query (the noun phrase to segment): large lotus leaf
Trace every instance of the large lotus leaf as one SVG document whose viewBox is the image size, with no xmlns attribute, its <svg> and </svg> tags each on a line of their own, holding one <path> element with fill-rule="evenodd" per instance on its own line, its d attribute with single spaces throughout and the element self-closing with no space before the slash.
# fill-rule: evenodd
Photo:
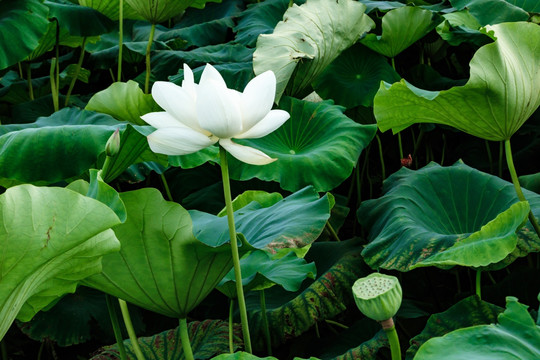
<svg viewBox="0 0 540 360">
<path fill-rule="evenodd" d="M 467 8 L 474 17 L 479 21 L 482 26 L 491 25 L 507 22 L 528 21 L 529 15 L 522 8 L 512 5 L 512 1 L 500 0 L 450 0 L 451 5 L 456 9 L 460 10 Z M 489 8 L 489 12 L 485 10 Z"/>
<path fill-rule="evenodd" d="M 266 248 L 275 251 L 282 248 L 299 248 L 313 243 L 321 233 L 328 219 L 332 204 L 328 194 L 320 198 L 313 187 L 307 187 L 268 207 L 264 207 L 256 202 L 252 202 L 248 205 L 236 211 L 234 215 L 237 232 L 243 234 L 249 243 L 254 247 L 260 249 Z M 203 242 L 214 241 L 219 244 L 226 243 L 229 239 L 227 218 L 225 218 L 194 210 L 190 211 L 193 220 L 194 233 L 197 238 Z"/>
<path fill-rule="evenodd" d="M 365 341 L 360 345 L 350 349 L 344 353 L 331 359 L 333 360 L 349 360 L 362 359 L 366 360 L 371 359 L 377 359 L 377 354 L 379 350 L 383 347 L 388 347 L 388 337 L 383 330 L 379 330 L 372 338 Z M 343 336 L 351 336 L 347 334 Z M 365 323 L 364 328 L 365 330 Z"/>
<path fill-rule="evenodd" d="M 341 52 L 349 47 L 374 26 L 374 22 L 364 13 L 365 6 L 355 1 L 349 0 L 338 1 L 326 0 L 310 0 L 300 6 L 294 5 L 285 12 L 283 20 L 276 25 L 273 34 L 263 34 L 259 36 L 253 58 L 254 73 L 258 75 L 270 69 L 276 74 L 277 81 L 275 102 L 279 101 L 296 68 L 296 73 L 291 85 L 290 96 L 299 93 L 311 84 L 315 79 Z"/>
<path fill-rule="evenodd" d="M 153 0 L 125 0 L 138 14 L 151 23 L 155 24 L 163 22 L 176 16 L 182 13 L 190 6 L 199 8 L 203 8 L 206 2 L 216 0 L 161 0 L 157 1 Z"/>
<path fill-rule="evenodd" d="M 325 99 L 331 99 L 335 100 L 337 104 L 350 108 L 360 105 L 367 107 L 373 106 L 373 99 L 379 87 L 381 81 L 392 82 L 399 81 L 401 78 L 397 72 L 391 67 L 383 56 L 378 54 L 359 44 L 355 44 L 350 48 L 346 50 L 336 59 L 332 62 L 316 80 L 313 85 L 318 94 Z"/>
<path fill-rule="evenodd" d="M 148 309 L 174 318 L 183 318 L 207 296 L 232 267 L 232 262 L 230 245 L 218 241 L 217 237 L 210 238 L 207 242 L 201 242 L 193 236 L 191 219 L 188 212 L 178 204 L 165 201 L 158 190 L 151 188 L 146 188 L 135 191 L 122 193 L 121 198 L 127 210 L 127 221 L 113 229 L 122 246 L 121 252 L 103 257 L 103 273 L 86 279 L 84 284 Z M 248 250 L 248 245 L 239 247 L 242 253 Z"/>
<path fill-rule="evenodd" d="M 517 245 L 513 234 L 523 220 L 526 206 L 513 204 L 518 202 L 513 185 L 497 177 L 481 172 L 462 163 L 457 163 L 449 168 L 433 164 L 416 171 L 403 168 L 391 176 L 385 181 L 383 189 L 384 195 L 380 198 L 363 202 L 358 211 L 358 218 L 363 225 L 370 228 L 369 243 L 363 252 L 366 262 L 374 268 L 396 269 L 400 271 L 407 271 L 423 262 L 427 264 L 432 257 L 443 257 L 447 255 L 437 255 L 449 250 L 448 256 L 465 261 L 471 266 L 484 266 L 492 262 L 491 268 L 499 268 L 508 265 L 518 256 L 524 256 L 529 252 L 540 251 L 540 241 L 528 225 L 518 232 Z M 530 199 L 531 209 L 537 216 L 540 212 L 540 196 L 527 191 L 525 196 Z M 453 251 L 466 248 L 471 251 L 470 258 L 458 256 Z M 495 244 L 502 242 L 499 250 Z"/>
<path fill-rule="evenodd" d="M 239 43 L 253 48 L 256 44 L 257 39 L 260 34 L 269 34 L 273 32 L 275 27 L 279 21 L 281 21 L 285 12 L 289 6 L 289 0 L 266 0 L 266 1 L 248 5 L 248 9 L 242 12 L 238 19 L 237 26 L 233 29 L 236 33 L 235 41 Z"/>
<path fill-rule="evenodd" d="M 37 313 L 30 322 L 18 323 L 19 329 L 32 339 L 38 341 L 51 340 L 60 346 L 69 346 L 86 342 L 91 339 L 91 322 L 97 321 L 102 327 L 111 325 L 104 294 L 96 290 L 85 287 L 78 287 L 75 294 L 67 294 L 54 306 L 50 309 Z"/>
<path fill-rule="evenodd" d="M 78 0 L 80 5 L 85 6 L 92 8 L 96 10 L 113 20 L 119 20 L 119 8 L 120 0 Z M 142 19 L 142 17 L 138 16 L 134 9 L 131 8 L 128 3 L 124 1 L 123 4 L 123 19 Z"/>
<path fill-rule="evenodd" d="M 283 196 L 279 193 L 268 193 L 264 191 L 252 190 L 248 190 L 236 197 L 232 202 L 232 206 L 234 211 L 236 211 L 248 205 L 254 201 L 261 205 L 263 207 L 269 207 L 282 200 Z M 216 215 L 220 217 L 226 216 L 226 208 L 224 208 Z"/>
<path fill-rule="evenodd" d="M 221 320 L 205 320 L 203 321 L 195 321 L 188 323 L 188 332 L 193 353 L 195 359 L 209 359 L 216 355 L 230 351 L 229 346 L 229 323 Z M 137 339 L 145 360 L 173 360 L 184 359 L 184 355 L 181 342 L 178 327 L 149 337 L 142 337 Z M 120 358 L 117 344 L 103 348 L 99 354 L 91 358 L 91 360 L 116 360 Z M 239 326 L 234 326 L 234 349 L 238 348 L 242 341 L 240 337 L 241 331 Z M 133 350 L 130 340 L 125 340 L 124 344 L 127 354 L 130 359 L 135 359 L 136 355 Z"/>
<path fill-rule="evenodd" d="M 409 348 L 406 354 L 406 359 L 411 360 L 422 345 L 431 338 L 444 335 L 452 331 L 477 325 L 486 325 L 495 322 L 499 314 L 504 310 L 500 307 L 481 300 L 476 296 L 472 296 L 460 301 L 444 312 L 430 316 L 424 329 L 420 334 L 411 339 Z"/>
<path fill-rule="evenodd" d="M 507 2 L 511 4 L 521 8 L 526 11 L 530 13 L 540 13 L 540 3 L 536 0 L 504 0 Z"/>
<path fill-rule="evenodd" d="M 224 44 L 212 45 L 201 47 L 188 51 L 174 51 L 170 50 L 157 52 L 152 58 L 152 73 L 159 79 L 165 79 L 170 75 L 177 74 L 179 69 L 182 69 L 184 62 L 192 68 L 204 65 L 207 63 L 215 64 L 236 63 L 242 63 L 251 62 L 254 50 L 246 47 L 240 44 L 228 43 Z"/>
<path fill-rule="evenodd" d="M 343 114 L 344 107 L 333 105 L 333 101 L 325 101 L 317 103 L 285 97 L 280 104 L 280 108 L 287 110 L 292 116 L 283 126 L 265 137 L 258 139 L 235 140 L 236 142 L 259 149 L 271 157 L 279 160 L 264 166 L 255 166 L 243 163 L 231 157 L 229 162 L 231 175 L 234 179 L 247 180 L 255 177 L 267 181 L 277 181 L 284 190 L 295 191 L 309 185 L 313 185 L 318 191 L 328 191 L 335 188 L 351 175 L 353 169 L 362 151 L 374 137 L 376 132 L 376 125 L 361 125 L 356 123 Z"/>
<path fill-rule="evenodd" d="M 162 110 L 155 102 L 150 94 L 145 94 L 135 81 L 130 80 L 126 83 L 118 82 L 112 84 L 108 88 L 97 93 L 92 96 L 85 108 L 87 110 L 104 113 L 110 115 L 116 119 L 122 121 L 128 121 L 134 124 L 141 125 L 147 125 L 140 117 L 145 114 Z"/>
<path fill-rule="evenodd" d="M 25 182 L 40 182 L 51 183 L 77 176 L 87 170 L 95 164 L 100 153 L 104 151 L 107 140 L 116 129 L 124 125 L 107 115 L 71 108 L 65 108 L 48 117 L 39 118 L 35 123 L 4 125 L 0 127 L 0 177 Z"/>
<path fill-rule="evenodd" d="M 360 0 L 358 1 L 366 5 L 366 13 L 370 13 L 374 10 L 379 10 L 383 11 L 394 10 L 392 9 L 403 7 L 407 5 L 401 2 L 393 1 L 371 0 Z"/>
<path fill-rule="evenodd" d="M 480 47 L 490 42 L 490 38 L 480 31 L 481 26 L 477 19 L 466 9 L 461 11 L 457 11 L 442 15 L 446 20 L 439 24 L 436 29 L 441 38 L 443 39 L 451 45 L 456 46 L 460 45 L 463 42 L 470 42 Z"/>
<path fill-rule="evenodd" d="M 519 177 L 519 181 L 521 185 L 529 190 L 533 191 L 537 193 L 540 193 L 540 173 L 535 173 L 537 174 L 524 175 Z"/>
<path fill-rule="evenodd" d="M 44 36 L 40 39 L 38 47 L 33 50 L 28 56 L 25 60 L 31 61 L 35 60 L 47 52 L 51 50 L 55 44 L 56 40 L 56 23 L 50 21 L 47 31 Z"/>
<path fill-rule="evenodd" d="M 114 22 L 98 11 L 88 7 L 73 4 L 57 3 L 45 0 L 45 4 L 50 8 L 49 18 L 56 18 L 61 26 L 66 28 L 70 35 L 85 37 L 100 35 L 112 31 L 114 27 Z"/>
<path fill-rule="evenodd" d="M 101 259 L 104 254 L 119 250 L 119 243 L 110 228 L 121 222 L 110 208 L 95 200 L 81 195 L 71 190 L 59 188 L 41 188 L 30 185 L 21 185 L 9 189 L 0 196 L 0 210 L 3 223 L 0 238 L 2 253 L 0 285 L 0 338 L 3 337 L 16 317 L 23 321 L 27 321 L 40 310 L 65 293 L 74 292 L 77 285 L 81 280 L 101 270 Z"/>
<path fill-rule="evenodd" d="M 287 253 L 285 256 L 278 259 L 262 250 L 257 250 L 240 260 L 242 279 L 242 283 L 244 291 L 259 290 L 263 290 L 271 287 L 275 285 L 279 285 L 288 291 L 298 291 L 303 281 L 308 277 L 314 279 L 316 274 L 316 268 L 314 263 L 308 263 L 303 259 L 299 258 L 292 252 Z M 236 284 L 234 271 L 230 271 L 220 282 L 218 289 L 230 298 L 236 298 Z"/>
<path fill-rule="evenodd" d="M 186 48 L 195 46 L 200 47 L 211 45 L 215 45 L 227 42 L 228 32 L 234 25 L 232 18 L 226 17 L 184 27 L 175 26 L 175 28 L 159 31 L 156 28 L 156 39 L 165 42 L 174 49 L 177 42 L 180 40 L 180 48 Z"/>
<path fill-rule="evenodd" d="M 2 50 L 0 53 L 0 70 L 4 69 L 16 63 L 25 59 L 39 44 L 40 39 L 46 34 L 49 26 L 49 22 L 47 16 L 49 9 L 38 0 L 3 0 L 0 4 L 0 27 L 2 30 L 0 33 L 0 46 Z"/>
<path fill-rule="evenodd" d="M 411 267 L 411 269 L 418 267 L 435 266 L 442 267 L 458 265 L 479 268 L 501 261 L 516 249 L 518 237 L 516 231 L 520 229 L 528 217 L 530 208 L 526 200 L 516 203 L 485 225 L 478 231 L 473 233 L 466 238 L 458 241 L 452 246 L 447 249 L 437 253 Z"/>
<path fill-rule="evenodd" d="M 430 339 L 420 347 L 414 359 L 423 360 L 440 359 L 440 354 L 445 353 L 445 359 L 451 360 L 472 359 L 495 359 L 502 360 L 535 359 L 540 358 L 540 328 L 531 317 L 527 310 L 527 306 L 520 304 L 515 297 L 506 297 L 506 310 L 498 316 L 498 324 L 480 325 L 460 329 L 449 333 L 444 336 Z M 452 347 L 452 351 L 447 350 Z"/>
<path fill-rule="evenodd" d="M 475 136 L 488 140 L 499 141 L 509 139 L 540 105 L 540 57 L 536 55 L 540 50 L 540 27 L 534 23 L 505 23 L 487 27 L 488 32 L 496 37 L 496 42 L 484 46 L 476 52 L 470 64 L 470 78 L 466 85 L 439 92 L 421 90 L 409 84 L 404 80 L 392 85 L 383 82 L 374 100 L 374 111 L 380 131 L 391 129 L 396 133 L 415 123 L 436 123 L 448 125 Z"/>
<path fill-rule="evenodd" d="M 266 297 L 267 313 L 272 341 L 274 345 L 282 344 L 287 340 L 297 337 L 308 330 L 318 322 L 333 318 L 354 303 L 351 288 L 354 281 L 370 272 L 369 268 L 361 258 L 358 247 L 351 241 L 336 243 L 338 242 L 315 244 L 308 254 L 313 256 L 321 276 L 307 288 L 293 298 L 283 294 L 284 290 L 274 287 L 265 291 Z M 264 339 L 261 313 L 257 303 L 249 313 L 250 319 L 250 329 L 254 346 L 262 347 Z M 326 262 L 331 262 L 329 269 L 322 265 Z M 344 254 L 339 256 L 335 260 L 336 254 Z M 283 299 L 288 299 L 284 304 Z M 275 302 L 280 299 L 280 303 Z"/>
<path fill-rule="evenodd" d="M 411 45 L 429 33 L 438 24 L 439 20 L 433 12 L 417 7 L 412 7 L 408 6 L 394 9 L 385 14 L 382 19 L 382 35 L 370 34 L 366 35 L 360 42 L 364 45 L 379 53 L 391 58 L 396 56 Z"/>
</svg>

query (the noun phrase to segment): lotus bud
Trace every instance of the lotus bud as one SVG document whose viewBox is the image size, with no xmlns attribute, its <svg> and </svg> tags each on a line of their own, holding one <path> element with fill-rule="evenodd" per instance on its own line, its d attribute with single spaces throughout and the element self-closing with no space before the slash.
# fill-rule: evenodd
<svg viewBox="0 0 540 360">
<path fill-rule="evenodd" d="M 360 311 L 366 316 L 374 320 L 381 322 L 390 319 L 396 314 L 400 307 L 402 300 L 402 290 L 399 282 L 396 277 L 377 273 L 373 273 L 366 277 L 358 279 L 353 285 L 352 290 L 355 301 Z"/>
<path fill-rule="evenodd" d="M 106 155 L 110 157 L 113 157 L 117 155 L 120 149 L 120 140 L 119 129 L 116 129 L 114 133 L 111 135 L 106 144 L 105 149 Z"/>
</svg>

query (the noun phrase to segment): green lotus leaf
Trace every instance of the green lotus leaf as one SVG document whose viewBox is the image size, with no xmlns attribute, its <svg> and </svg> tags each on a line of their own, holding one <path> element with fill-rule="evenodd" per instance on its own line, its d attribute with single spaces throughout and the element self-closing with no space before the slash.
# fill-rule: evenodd
<svg viewBox="0 0 540 360">
<path fill-rule="evenodd" d="M 409 47 L 411 45 L 429 33 L 439 23 L 439 19 L 433 12 L 417 7 L 406 6 L 391 10 L 384 15 L 382 19 L 382 35 L 368 34 L 359 42 L 377 52 L 388 57 L 393 58 Z"/>
<path fill-rule="evenodd" d="M 360 256 L 360 248 L 356 242 L 350 241 L 315 243 L 307 256 L 317 264 L 317 272 L 321 274 L 317 280 L 292 298 L 290 293 L 278 287 L 274 287 L 265 291 L 268 321 L 273 345 L 276 346 L 283 343 L 288 339 L 295 338 L 308 330 L 318 322 L 333 318 L 348 308 L 354 305 L 351 288 L 355 280 L 372 272 Z M 252 304 L 252 309 L 248 314 L 250 318 L 250 329 L 254 348 L 263 347 L 264 336 L 261 312 L 257 298 L 257 303 Z"/>
<path fill-rule="evenodd" d="M 507 2 L 513 5 L 521 8 L 526 11 L 530 13 L 540 13 L 540 3 L 536 0 L 508 0 L 505 2 Z"/>
<path fill-rule="evenodd" d="M 256 202 L 252 202 L 248 205 L 236 211 L 234 216 L 237 232 L 243 234 L 249 243 L 257 249 L 268 249 L 274 252 L 278 249 L 287 248 L 301 248 L 314 242 L 322 231 L 329 217 L 332 204 L 328 194 L 320 198 L 313 187 L 307 187 L 268 207 L 264 207 Z M 229 236 L 227 218 L 213 215 L 191 209 L 190 213 L 193 220 L 194 234 L 199 240 L 206 243 L 212 241 L 221 244 L 229 241 Z"/>
<path fill-rule="evenodd" d="M 100 35 L 112 31 L 114 27 L 114 22 L 99 12 L 89 7 L 66 3 L 57 3 L 45 0 L 43 3 L 49 7 L 49 18 L 56 18 L 61 26 L 67 29 L 70 36 L 71 35 L 85 37 Z"/>
<path fill-rule="evenodd" d="M 125 0 L 125 2 L 146 20 L 153 24 L 161 23 L 183 13 L 188 7 L 204 8 L 205 4 L 210 1 L 217 1 L 215 0 L 162 0 L 158 1 L 140 0 Z"/>
<path fill-rule="evenodd" d="M 387 11 L 406 6 L 406 4 L 400 2 L 394 1 L 371 0 L 359 0 L 362 4 L 366 5 L 366 13 L 370 13 L 374 10 Z"/>
<path fill-rule="evenodd" d="M 441 38 L 443 39 L 451 45 L 457 46 L 463 42 L 470 42 L 478 46 L 483 46 L 490 42 L 490 38 L 480 31 L 481 26 L 477 19 L 466 9 L 453 12 L 443 15 L 444 21 L 438 25 L 436 29 Z"/>
<path fill-rule="evenodd" d="M 38 47 L 40 41 L 47 32 L 49 28 L 49 22 L 47 18 L 49 9 L 38 0 L 3 0 L 0 6 L 0 27 L 2 30 L 0 33 L 0 45 L 2 49 L 0 53 L 0 70 L 4 69 L 28 57 L 32 51 Z"/>
<path fill-rule="evenodd" d="M 52 49 L 55 43 L 56 39 L 56 23 L 50 21 L 47 31 L 44 36 L 40 39 L 38 47 L 33 50 L 28 56 L 25 60 L 30 61 L 35 60 Z"/>
<path fill-rule="evenodd" d="M 116 0 L 78 0 L 80 5 L 92 8 L 98 11 L 106 16 L 112 20 L 119 20 L 119 5 L 120 1 Z M 124 1 L 123 4 L 123 19 L 143 19 L 136 12 L 133 8 L 130 7 L 128 3 Z"/>
<path fill-rule="evenodd" d="M 473 16 L 479 21 L 482 26 L 491 25 L 508 22 L 528 21 L 529 15 L 522 8 L 512 5 L 512 1 L 498 0 L 450 0 L 451 5 L 457 10 L 468 9 Z M 489 7 L 489 11 L 485 10 Z"/>
<path fill-rule="evenodd" d="M 257 75 L 271 69 L 277 77 L 276 96 L 275 102 L 279 102 L 294 72 L 296 73 L 290 85 L 289 95 L 295 95 L 300 93 L 309 86 L 315 79 L 341 52 L 349 47 L 374 26 L 374 22 L 364 13 L 365 6 L 355 1 L 347 0 L 337 2 L 325 0 L 310 0 L 300 6 L 294 5 L 286 10 L 282 20 L 276 25 L 273 34 L 263 34 L 259 36 L 253 58 L 254 73 Z"/>
<path fill-rule="evenodd" d="M 358 218 L 363 225 L 370 228 L 369 243 L 363 252 L 366 262 L 374 268 L 396 269 L 400 271 L 408 271 L 415 267 L 430 264 L 445 268 L 456 264 L 477 267 L 501 268 L 514 261 L 516 257 L 540 251 L 540 240 L 532 231 L 530 225 L 519 231 L 517 239 L 515 233 L 526 217 L 528 205 L 519 203 L 512 184 L 494 176 L 479 171 L 461 163 L 448 167 L 441 167 L 433 163 L 417 171 L 403 168 L 385 180 L 382 198 L 364 201 L 358 211 Z M 540 211 L 540 196 L 530 192 L 525 192 L 532 210 L 537 216 Z M 471 253 L 462 254 L 465 249 Z"/>
<path fill-rule="evenodd" d="M 456 242 L 453 246 L 430 257 L 422 261 L 411 267 L 411 269 L 418 267 L 435 266 L 441 267 L 458 265 L 478 268 L 501 261 L 514 251 L 517 245 L 517 236 L 516 231 L 523 225 L 527 218 L 530 208 L 526 201 L 522 201 L 512 205 L 508 209 L 501 213 L 494 219 L 485 225 L 478 231 L 473 233 L 466 238 Z"/>
<path fill-rule="evenodd" d="M 104 294 L 96 290 L 80 286 L 77 290 L 75 294 L 67 294 L 60 299 L 51 309 L 40 311 L 33 317 L 31 321 L 17 324 L 21 331 L 32 339 L 40 342 L 48 339 L 63 347 L 86 342 L 92 338 L 91 334 L 92 322 L 97 322 L 103 330 L 111 326 Z"/>
<path fill-rule="evenodd" d="M 407 351 L 406 356 L 406 360 L 411 360 L 422 345 L 431 338 L 441 336 L 458 329 L 479 325 L 485 325 L 496 322 L 497 316 L 505 309 L 481 300 L 476 296 L 471 296 L 460 301 L 447 310 L 441 313 L 431 315 L 423 331 L 418 335 L 411 339 L 410 343 L 411 345 Z"/>
<path fill-rule="evenodd" d="M 22 185 L 8 189 L 0 197 L 0 208 L 3 224 L 0 236 L 0 245 L 3 250 L 3 259 L 1 267 L 0 288 L 0 340 L 5 334 L 16 317 L 23 321 L 28 321 L 40 310 L 66 293 L 75 291 L 77 284 L 83 279 L 100 271 L 102 255 L 119 250 L 120 245 L 111 228 L 121 222 L 111 209 L 99 202 L 70 190 L 61 188 L 42 188 L 29 185 Z"/>
<path fill-rule="evenodd" d="M 297 257 L 294 253 L 290 252 L 286 255 L 278 259 L 264 251 L 258 250 L 241 259 L 242 284 L 245 291 L 256 290 L 263 290 L 271 287 L 277 284 L 282 287 L 287 291 L 298 291 L 303 281 L 307 278 L 315 279 L 316 271 L 315 263 L 308 263 L 303 259 Z M 218 289 L 230 298 L 236 298 L 236 284 L 234 271 L 230 271 L 220 282 Z"/>
<path fill-rule="evenodd" d="M 226 17 L 184 27 L 180 27 L 176 26 L 172 29 L 168 29 L 161 31 L 156 30 L 156 39 L 165 43 L 175 50 L 179 50 L 195 46 L 200 47 L 225 43 L 227 42 L 228 31 L 235 25 L 231 17 Z M 179 48 L 175 46 L 180 38 L 181 42 Z"/>
<path fill-rule="evenodd" d="M 271 34 L 278 22 L 283 19 L 283 15 L 289 6 L 289 1 L 285 0 L 266 0 L 266 1 L 249 5 L 247 10 L 243 11 L 238 18 L 238 22 L 234 30 L 236 33 L 235 41 L 246 46 L 255 47 L 257 39 L 260 34 Z"/>
<path fill-rule="evenodd" d="M 478 325 L 453 331 L 444 336 L 430 339 L 420 347 L 414 359 L 421 360 L 440 359 L 440 354 L 445 352 L 445 359 L 452 360 L 471 358 L 478 359 L 498 359 L 502 360 L 533 359 L 540 357 L 540 328 L 531 317 L 527 310 L 527 306 L 520 304 L 516 297 L 506 297 L 506 310 L 498 316 L 498 324 Z M 451 347 L 453 351 L 446 351 Z"/>
<path fill-rule="evenodd" d="M 216 236 L 207 242 L 201 242 L 193 236 L 191 219 L 187 211 L 178 204 L 165 201 L 158 190 L 151 188 L 122 193 L 121 198 L 125 205 L 127 212 L 127 221 L 113 229 L 122 246 L 121 252 L 103 257 L 103 269 L 101 274 L 93 276 L 85 280 L 84 284 L 125 300 L 143 308 L 176 318 L 183 318 L 206 297 L 233 266 L 229 244 L 220 243 Z M 240 248 L 241 253 L 248 251 L 248 245 L 244 243 Z"/>
<path fill-rule="evenodd" d="M 379 87 L 381 80 L 388 82 L 393 82 L 398 81 L 402 78 L 397 73 L 388 63 L 384 57 L 359 44 L 355 44 L 350 48 L 344 51 L 337 59 L 332 62 L 316 80 L 313 85 L 316 91 L 322 98 L 335 100 L 337 104 L 350 108 L 360 105 L 367 107 L 373 106 L 373 99 Z"/>
<path fill-rule="evenodd" d="M 540 193 L 540 173 L 535 173 L 537 174 L 524 175 L 519 177 L 519 181 L 521 185 L 531 191 L 533 191 L 537 193 Z"/>
<path fill-rule="evenodd" d="M 116 119 L 122 121 L 128 121 L 134 124 L 141 125 L 148 125 L 139 117 L 150 112 L 162 111 L 161 109 L 153 99 L 151 94 L 145 94 L 135 81 L 129 80 L 127 83 L 119 82 L 114 83 L 106 89 L 94 94 L 85 107 L 86 110 L 94 111 L 104 113 L 110 115 Z"/>
<path fill-rule="evenodd" d="M 245 352 L 239 351 L 241 352 L 236 352 L 232 354 L 222 354 L 211 359 L 214 360 L 277 360 L 277 358 L 270 356 L 262 358 L 251 354 L 247 352 Z"/>
<path fill-rule="evenodd" d="M 169 50 L 157 52 L 152 58 L 152 73 L 159 79 L 167 79 L 168 76 L 177 74 L 179 69 L 183 69 L 183 64 L 186 63 L 192 68 L 205 65 L 208 63 L 215 64 L 242 63 L 251 62 L 254 50 L 246 47 L 240 44 L 230 43 L 224 44 L 212 45 L 201 47 L 188 51 L 177 51 Z"/>
<path fill-rule="evenodd" d="M 409 84 L 405 80 L 391 85 L 383 82 L 374 100 L 374 112 L 380 131 L 392 129 L 395 134 L 415 123 L 435 123 L 449 125 L 467 133 L 484 139 L 496 141 L 507 140 L 512 136 L 540 105 L 540 59 L 537 55 L 540 45 L 540 28 L 534 23 L 504 23 L 486 27 L 490 34 L 494 34 L 497 40 L 493 43 L 484 46 L 476 52 L 470 64 L 470 79 L 465 85 L 438 92 L 421 90 Z"/>
<path fill-rule="evenodd" d="M 279 193 L 268 193 L 264 191 L 248 190 L 236 197 L 232 202 L 233 210 L 236 211 L 248 205 L 252 202 L 256 202 L 263 207 L 269 207 L 282 200 L 283 196 Z M 226 216 L 226 208 L 224 208 L 216 215 L 220 217 Z"/>
<path fill-rule="evenodd" d="M 340 334 L 339 338 L 346 337 L 350 338 L 356 335 L 356 340 L 355 347 L 350 348 L 345 352 L 332 358 L 332 360 L 341 360 L 364 359 L 375 359 L 379 350 L 384 347 L 389 347 L 388 342 L 388 337 L 383 330 L 375 331 L 373 336 L 363 341 L 360 345 L 356 346 L 361 340 L 358 334 L 365 336 L 367 330 L 371 330 L 369 326 L 374 326 L 372 319 L 365 318 L 364 321 L 360 321 L 358 325 L 347 330 Z M 326 353 L 320 357 L 326 358 Z M 376 322 L 375 325 L 379 325 Z"/>
<path fill-rule="evenodd" d="M 2 125 L 0 129 L 0 177 L 25 182 L 39 182 L 52 183 L 80 175 L 95 164 L 99 155 L 104 151 L 106 142 L 110 136 L 117 128 L 122 127 L 121 123 L 107 115 L 71 108 L 65 108 L 48 117 L 41 117 L 35 123 Z"/>
<path fill-rule="evenodd" d="M 296 191 L 311 184 L 319 191 L 328 191 L 335 188 L 351 175 L 353 169 L 362 151 L 374 137 L 376 132 L 376 125 L 361 125 L 356 123 L 343 114 L 343 107 L 333 105 L 333 101 L 325 101 L 317 103 L 285 97 L 280 104 L 280 108 L 287 110 L 292 116 L 283 126 L 265 137 L 258 139 L 234 140 L 241 144 L 255 147 L 278 161 L 264 166 L 254 166 L 243 163 L 230 156 L 229 165 L 232 179 L 247 180 L 255 177 L 262 180 L 279 182 L 282 188 L 291 191 Z"/>
<path fill-rule="evenodd" d="M 221 320 L 206 320 L 202 321 L 195 321 L 188 323 L 188 333 L 193 353 L 195 359 L 209 359 L 218 354 L 229 352 L 229 327 L 228 323 Z M 137 339 L 141 350 L 146 360 L 173 360 L 184 359 L 184 355 L 181 342 L 178 327 L 149 337 L 142 337 Z M 94 356 L 89 360 L 116 360 L 120 357 L 117 345 L 111 345 L 103 348 L 102 352 Z M 124 344 L 128 358 L 135 359 L 136 355 L 131 344 L 131 340 L 125 340 Z M 238 348 L 242 341 L 240 337 L 241 331 L 238 326 L 234 326 L 234 349 Z"/>
</svg>

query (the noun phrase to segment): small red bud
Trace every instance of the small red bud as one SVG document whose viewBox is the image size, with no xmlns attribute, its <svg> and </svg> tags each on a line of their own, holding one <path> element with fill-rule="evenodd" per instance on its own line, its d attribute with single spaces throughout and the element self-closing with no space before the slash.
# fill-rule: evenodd
<svg viewBox="0 0 540 360">
<path fill-rule="evenodd" d="M 410 168 L 412 164 L 412 158 L 410 153 L 408 156 L 409 157 L 403 158 L 401 160 L 401 165 L 404 167 Z"/>
</svg>

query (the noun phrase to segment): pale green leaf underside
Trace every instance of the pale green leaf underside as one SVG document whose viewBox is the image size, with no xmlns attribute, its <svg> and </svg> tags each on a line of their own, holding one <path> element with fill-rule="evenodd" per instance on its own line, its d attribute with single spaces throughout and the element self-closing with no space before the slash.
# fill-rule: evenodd
<svg viewBox="0 0 540 360">
<path fill-rule="evenodd" d="M 178 204 L 165 201 L 157 189 L 147 188 L 120 194 L 127 211 L 127 221 L 113 229 L 122 246 L 121 252 L 103 257 L 103 272 L 86 280 L 84 284 L 130 302 L 144 308 L 175 318 L 185 318 L 188 312 L 203 300 L 232 267 L 229 243 L 214 247 L 199 241 L 193 236 L 191 219 L 187 211 Z M 248 246 L 241 246 L 240 253 L 246 252 Z"/>
<path fill-rule="evenodd" d="M 381 54 L 391 58 L 396 56 L 411 45 L 431 31 L 437 24 L 433 19 L 434 15 L 431 11 L 422 9 L 418 7 L 412 7 L 408 6 L 394 9 L 385 14 L 382 19 L 382 35 L 370 34 L 366 35 L 360 42 L 364 45 Z"/>
<path fill-rule="evenodd" d="M 255 52 L 253 56 L 253 67 L 256 75 L 271 69 L 275 74 L 277 79 L 276 94 L 276 103 L 279 101 L 296 67 L 299 66 L 300 79 L 294 85 L 293 93 L 301 90 L 311 83 L 341 52 L 349 47 L 374 26 L 373 21 L 364 13 L 365 5 L 349 0 L 338 1 L 324 0 L 310 0 L 301 6 L 294 5 L 285 12 L 283 20 L 276 25 L 273 34 L 264 34 L 259 36 Z"/>
<path fill-rule="evenodd" d="M 409 84 L 404 80 L 392 85 L 383 82 L 374 100 L 374 113 L 381 131 L 392 129 L 395 134 L 415 123 L 435 123 L 449 125 L 467 133 L 487 140 L 498 141 L 509 139 L 540 105 L 540 27 L 531 23 L 518 22 L 487 26 L 487 30 L 497 38 L 495 42 L 484 46 L 477 51 L 470 64 L 471 76 L 466 85 L 439 92 L 421 90 Z"/>
<path fill-rule="evenodd" d="M 93 199 L 81 195 L 71 190 L 60 188 L 42 188 L 29 185 L 21 185 L 9 189 L 0 196 L 0 217 L 3 223 L 0 229 L 0 246 L 2 250 L 0 257 L 0 339 L 6 333 L 15 317 L 26 322 L 37 312 L 65 293 L 75 291 L 78 282 L 90 275 L 97 273 L 101 270 L 101 257 L 105 254 L 119 250 L 120 245 L 110 228 L 121 222 L 112 210 L 105 205 Z"/>
</svg>

